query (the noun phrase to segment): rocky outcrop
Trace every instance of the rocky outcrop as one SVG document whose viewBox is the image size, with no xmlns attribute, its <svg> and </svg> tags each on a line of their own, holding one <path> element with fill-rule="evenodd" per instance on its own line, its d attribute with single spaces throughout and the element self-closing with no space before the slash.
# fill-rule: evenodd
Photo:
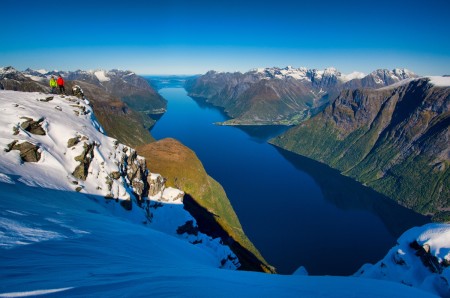
<svg viewBox="0 0 450 298">
<path fill-rule="evenodd" d="M 75 169 L 72 174 L 75 178 L 85 181 L 88 175 L 88 170 L 91 162 L 94 156 L 94 147 L 97 145 L 94 143 L 86 143 L 86 141 L 83 145 L 84 150 L 83 151 L 79 156 L 75 157 L 75 161 L 79 161 L 79 164 Z"/>
<path fill-rule="evenodd" d="M 166 179 L 160 175 L 158 174 L 151 174 L 147 177 L 147 181 L 149 185 L 149 196 L 154 196 L 163 191 L 165 187 Z"/>
<path fill-rule="evenodd" d="M 450 88 L 435 86 L 425 78 L 411 81 L 402 85 L 374 90 L 364 89 L 342 91 L 335 101 L 321 113 L 309 120 L 297 126 L 271 141 L 274 144 L 283 148 L 325 163 L 396 201 L 404 206 L 426 215 L 434 214 L 438 219 L 443 217 L 439 214 L 449 209 L 450 185 L 449 175 L 450 151 L 448 144 L 450 140 Z"/>
<path fill-rule="evenodd" d="M 20 127 L 24 130 L 33 134 L 38 135 L 46 135 L 46 133 L 44 129 L 42 127 L 42 123 L 44 120 L 43 118 L 36 120 L 36 121 L 31 118 L 25 117 L 21 117 L 21 119 L 25 119 L 25 121 L 20 124 Z"/>
<path fill-rule="evenodd" d="M 430 245 L 427 243 L 421 245 L 415 240 L 410 243 L 410 247 L 415 250 L 415 255 L 419 257 L 422 262 L 424 266 L 430 270 L 430 272 L 438 274 L 442 274 L 444 270 L 450 266 L 450 259 L 441 259 L 432 254 Z M 400 259 L 396 259 L 396 263 L 402 265 L 404 261 L 401 257 Z"/>
<path fill-rule="evenodd" d="M 133 189 L 133 191 L 137 198 L 139 203 L 143 202 L 143 198 L 148 196 L 149 192 L 149 185 L 147 181 L 148 172 L 145 159 L 139 158 L 136 151 L 131 149 L 127 149 L 131 151 L 122 162 L 121 167 L 121 171 L 126 174 L 128 181 L 131 181 L 131 185 Z"/>
<path fill-rule="evenodd" d="M 27 141 L 20 143 L 16 140 L 6 146 L 8 147 L 4 149 L 6 152 L 10 152 L 12 150 L 18 150 L 20 153 L 20 157 L 23 162 L 37 162 L 39 161 L 41 157 L 41 153 L 39 151 L 39 146 L 33 144 Z"/>
<path fill-rule="evenodd" d="M 384 258 L 375 264 L 366 264 L 354 275 L 357 277 L 370 278 L 397 282 L 431 292 L 436 295 L 442 297 L 450 297 L 450 256 L 449 252 L 450 246 L 450 225 L 446 224 L 438 224 L 434 223 L 412 228 L 401 235 L 398 240 L 396 245 L 390 250 Z"/>
</svg>

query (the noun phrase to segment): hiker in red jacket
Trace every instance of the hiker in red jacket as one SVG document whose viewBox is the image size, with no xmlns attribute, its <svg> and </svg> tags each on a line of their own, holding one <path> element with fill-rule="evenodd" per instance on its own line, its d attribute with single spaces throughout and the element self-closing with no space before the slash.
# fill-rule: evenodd
<svg viewBox="0 0 450 298">
<path fill-rule="evenodd" d="M 62 75 L 59 75 L 57 80 L 57 84 L 59 88 L 60 94 L 65 94 L 64 80 L 63 79 L 61 76 Z"/>
</svg>

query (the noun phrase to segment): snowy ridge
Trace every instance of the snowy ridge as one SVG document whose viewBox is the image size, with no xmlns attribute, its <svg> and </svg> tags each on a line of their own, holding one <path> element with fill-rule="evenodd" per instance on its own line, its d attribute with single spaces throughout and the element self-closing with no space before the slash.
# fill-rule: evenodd
<svg viewBox="0 0 450 298">
<path fill-rule="evenodd" d="M 177 228 L 189 221 L 196 227 L 195 219 L 183 209 L 182 200 L 184 193 L 180 190 L 164 187 L 163 178 L 151 197 L 137 201 L 136 195 L 141 195 L 145 177 L 139 177 L 141 169 L 145 162 L 143 158 L 136 155 L 134 150 L 99 132 L 100 127 L 87 101 L 73 96 L 68 97 L 54 96 L 48 101 L 43 101 L 51 95 L 36 93 L 26 93 L 11 91 L 0 91 L 2 115 L 0 122 L 0 147 L 8 149 L 15 140 L 19 145 L 28 142 L 37 146 L 40 157 L 39 162 L 24 162 L 20 150 L 0 151 L 1 160 L 0 165 L 1 181 L 6 182 L 17 181 L 28 186 L 71 192 L 79 192 L 86 195 L 107 198 L 100 202 L 107 208 L 111 208 L 121 217 L 136 223 L 146 222 L 146 226 L 156 229 L 197 244 L 217 257 L 217 267 L 233 269 L 239 268 L 239 262 L 229 248 L 203 234 L 191 235 L 185 233 L 178 235 Z M 0 218 L 2 224 L 8 231 L 0 235 L 0 245 L 7 248 L 54 239 L 61 238 L 58 234 L 36 228 L 24 226 L 20 223 Z M 27 119 L 40 120 L 40 125 L 46 135 L 36 135 L 23 128 Z M 130 207 L 118 211 L 113 199 L 122 201 L 121 205 Z M 89 160 L 89 164 L 85 164 L 87 177 L 83 177 L 83 167 L 79 164 Z M 161 202 L 160 208 L 153 208 L 153 202 Z M 182 204 L 174 209 L 172 204 Z M 158 178 L 159 174 L 149 175 Z"/>
<path fill-rule="evenodd" d="M 429 224 L 422 227 L 413 228 L 405 232 L 398 240 L 397 246 L 391 249 L 383 260 L 374 265 L 365 264 L 355 276 L 385 280 L 395 281 L 425 290 L 433 293 L 442 297 L 450 297 L 450 287 L 449 283 L 450 279 L 450 225 L 446 224 Z"/>
<path fill-rule="evenodd" d="M 320 80 L 325 77 L 335 77 L 341 82 L 346 82 L 353 79 L 358 79 L 362 78 L 366 75 L 356 71 L 352 73 L 347 75 L 343 74 L 333 67 L 326 68 L 323 70 L 313 69 L 309 69 L 305 67 L 295 68 L 288 66 L 284 68 L 273 67 L 271 68 L 258 68 L 250 70 L 249 73 L 253 73 L 258 75 L 265 79 L 275 78 L 280 79 L 292 78 L 298 80 L 312 81 L 313 80 Z"/>
</svg>

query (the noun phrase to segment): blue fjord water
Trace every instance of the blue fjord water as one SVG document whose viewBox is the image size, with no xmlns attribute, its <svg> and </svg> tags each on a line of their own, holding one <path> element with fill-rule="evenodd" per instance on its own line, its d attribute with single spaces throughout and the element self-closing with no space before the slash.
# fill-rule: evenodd
<svg viewBox="0 0 450 298">
<path fill-rule="evenodd" d="M 342 175 L 325 165 L 275 147 L 267 143 L 269 139 L 284 131 L 285 127 L 240 127 L 220 126 L 213 124 L 228 119 L 221 110 L 201 101 L 190 98 L 182 87 L 164 87 L 158 91 L 168 102 L 168 110 L 150 131 L 157 140 L 168 137 L 175 138 L 196 152 L 207 172 L 223 186 L 240 220 L 245 232 L 269 263 L 275 267 L 279 273 L 290 274 L 303 265 L 311 275 L 349 275 L 355 273 L 365 262 L 373 263 L 381 259 L 395 243 L 397 238 L 408 228 L 426 223 L 428 219 L 400 206 L 383 196 Z"/>
</svg>

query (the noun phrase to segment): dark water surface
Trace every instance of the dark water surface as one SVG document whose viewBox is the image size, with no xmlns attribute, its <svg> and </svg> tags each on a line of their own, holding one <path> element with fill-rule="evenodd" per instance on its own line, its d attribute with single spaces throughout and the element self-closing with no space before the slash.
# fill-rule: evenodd
<svg viewBox="0 0 450 298">
<path fill-rule="evenodd" d="M 161 95 L 168 100 L 168 110 L 152 129 L 151 133 L 157 139 L 169 137 L 177 139 L 195 151 L 209 175 L 222 184 L 240 220 L 245 232 L 269 263 L 277 268 L 278 273 L 290 274 L 300 266 L 304 266 L 311 275 L 347 275 L 355 273 L 363 264 L 369 262 L 373 263 L 381 259 L 395 243 L 401 233 L 412 226 L 425 224 L 427 219 L 406 209 L 377 193 L 348 178 L 341 175 L 336 171 L 322 164 L 277 148 L 267 143 L 267 140 L 281 133 L 286 127 L 231 127 L 214 125 L 213 123 L 227 120 L 226 116 L 218 109 L 188 97 L 184 88 L 160 88 Z"/>
</svg>

